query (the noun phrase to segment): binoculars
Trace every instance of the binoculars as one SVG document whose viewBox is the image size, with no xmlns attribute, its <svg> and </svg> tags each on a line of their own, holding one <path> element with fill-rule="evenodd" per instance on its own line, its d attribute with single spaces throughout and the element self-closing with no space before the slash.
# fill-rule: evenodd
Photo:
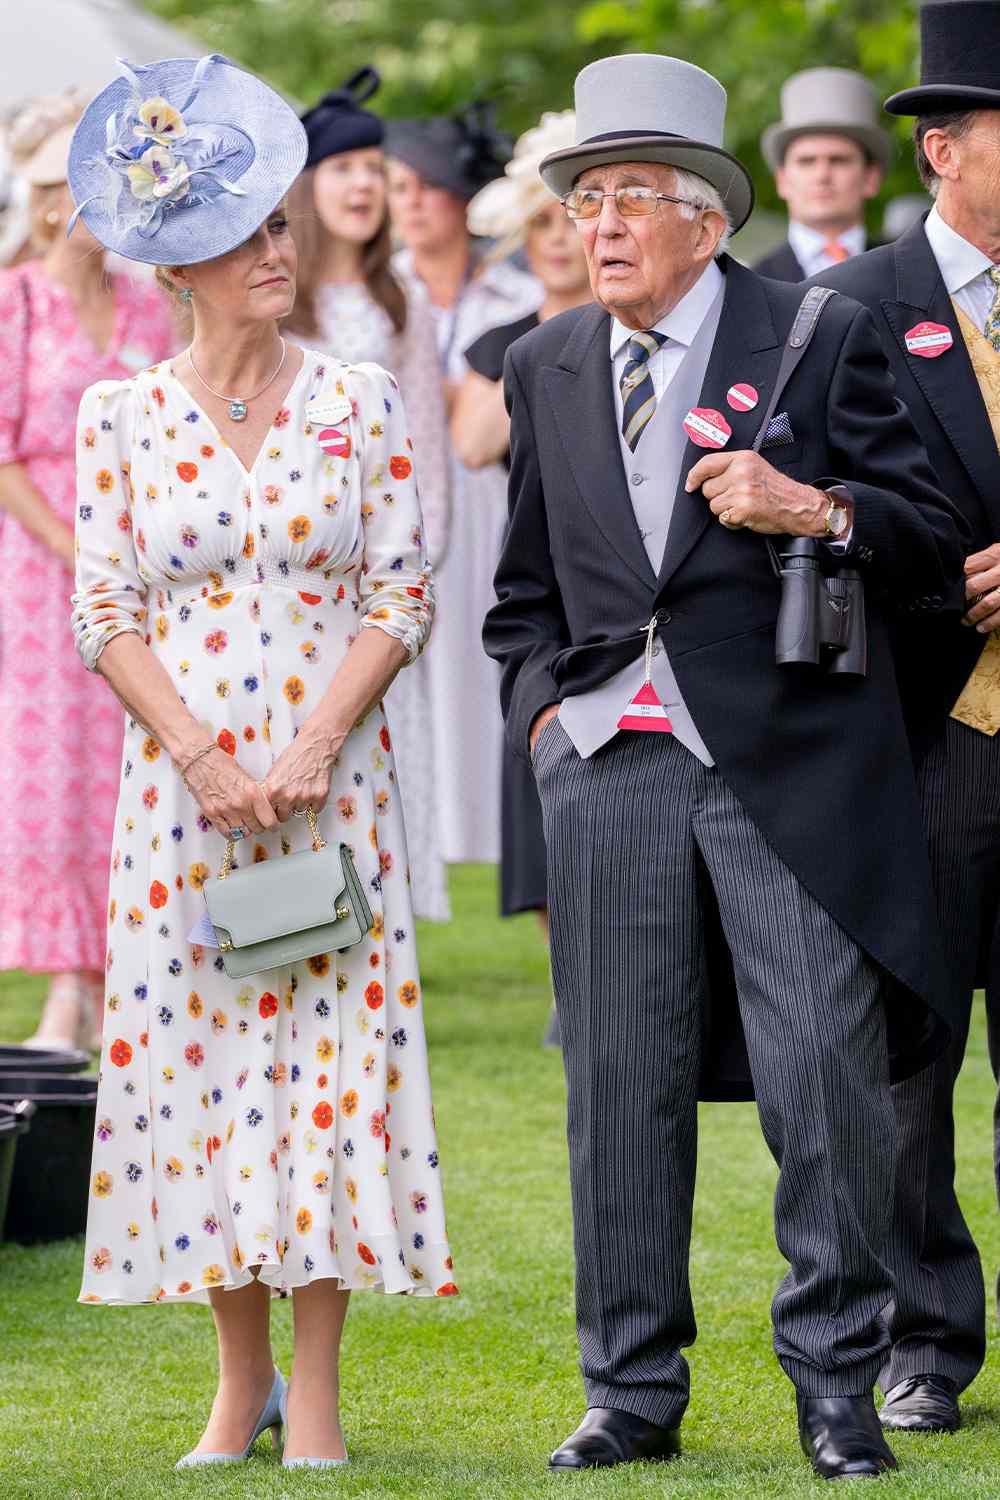
<svg viewBox="0 0 1000 1500">
<path fill-rule="evenodd" d="M 785 537 L 777 548 L 778 570 L 781 580 L 781 597 L 776 634 L 776 661 L 778 665 L 803 664 L 817 665 L 828 673 L 865 677 L 867 673 L 867 636 L 863 582 L 855 568 L 838 565 L 836 557 L 821 543 L 811 537 Z"/>
</svg>

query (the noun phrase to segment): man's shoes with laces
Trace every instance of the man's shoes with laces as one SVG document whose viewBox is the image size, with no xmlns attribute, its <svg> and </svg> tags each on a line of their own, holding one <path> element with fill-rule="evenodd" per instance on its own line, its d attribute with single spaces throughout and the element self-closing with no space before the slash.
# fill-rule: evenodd
<svg viewBox="0 0 1000 1500">
<path fill-rule="evenodd" d="M 925 1432 L 954 1432 L 961 1426 L 961 1418 L 955 1382 L 945 1376 L 937 1374 L 920 1374 L 900 1381 L 887 1392 L 880 1416 L 882 1426 L 890 1430 Z"/>
</svg>

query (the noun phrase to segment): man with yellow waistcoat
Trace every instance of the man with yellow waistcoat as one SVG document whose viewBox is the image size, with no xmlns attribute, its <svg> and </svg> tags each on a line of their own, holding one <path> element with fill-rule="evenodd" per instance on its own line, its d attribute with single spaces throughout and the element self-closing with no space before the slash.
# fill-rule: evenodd
<svg viewBox="0 0 1000 1500">
<path fill-rule="evenodd" d="M 866 304 L 875 316 L 901 397 L 909 407 L 944 490 L 971 527 L 974 542 L 966 562 L 967 612 L 961 624 L 923 618 L 919 600 L 898 626 L 898 674 L 915 752 L 940 914 L 955 988 L 954 1013 L 970 1016 L 974 988 L 985 986 L 992 1062 L 1000 1068 L 1000 622 L 1000 9 L 994 0 L 932 0 L 921 8 L 921 84 L 890 97 L 885 107 L 891 114 L 915 116 L 916 167 L 935 202 L 930 213 L 892 244 L 846 262 L 813 278 Z M 953 1091 L 965 1049 L 967 1025 L 938 1064 L 894 1090 L 898 1129 L 895 1225 L 887 1252 L 897 1292 L 887 1312 L 893 1351 L 880 1380 L 886 1395 L 883 1425 L 916 1431 L 952 1431 L 960 1425 L 959 1395 L 978 1373 L 985 1355 L 985 1300 L 981 1261 L 954 1193 Z"/>
</svg>

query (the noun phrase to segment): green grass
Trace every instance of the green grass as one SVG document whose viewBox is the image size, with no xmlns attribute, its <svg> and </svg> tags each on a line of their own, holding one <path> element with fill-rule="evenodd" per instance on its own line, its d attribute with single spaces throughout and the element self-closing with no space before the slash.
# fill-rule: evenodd
<svg viewBox="0 0 1000 1500">
<path fill-rule="evenodd" d="M 353 1466 L 326 1476 L 282 1472 L 263 1441 L 249 1465 L 235 1470 L 175 1475 L 171 1465 L 198 1437 L 214 1388 L 214 1343 L 208 1310 L 195 1307 L 84 1308 L 76 1304 L 82 1247 L 75 1241 L 34 1249 L 0 1246 L 0 1491 L 1 1500 L 158 1500 L 162 1497 L 352 1497 L 425 1496 L 440 1500 L 523 1500 L 568 1493 L 576 1497 L 798 1497 L 822 1493 L 796 1446 L 793 1392 L 771 1353 L 768 1308 L 783 1265 L 773 1243 L 770 1208 L 775 1175 L 751 1106 L 704 1106 L 692 1263 L 701 1337 L 691 1353 L 693 1388 L 680 1463 L 574 1476 L 548 1476 L 546 1454 L 575 1425 L 582 1410 L 572 1315 L 572 1262 L 560 1059 L 538 1046 L 547 1011 L 547 962 L 532 918 L 499 923 L 490 871 L 462 870 L 453 882 L 455 922 L 423 933 L 422 954 L 451 1238 L 462 1298 L 444 1302 L 354 1297 L 344 1351 L 344 1420 Z M 964 1398 L 966 1427 L 952 1438 L 894 1438 L 902 1471 L 880 1482 L 879 1495 L 895 1497 L 996 1497 L 1000 1491 L 998 1331 L 991 1315 L 987 1368 Z M 1000 1231 L 991 1191 L 991 1083 L 981 1024 L 976 1024 L 959 1094 L 960 1191 L 991 1280 L 1000 1259 Z M 0 1035 L 15 1040 L 31 1031 L 42 994 L 40 982 L 15 975 L 0 978 Z M 275 1352 L 287 1371 L 290 1349 L 290 1307 L 274 1306 Z"/>
</svg>

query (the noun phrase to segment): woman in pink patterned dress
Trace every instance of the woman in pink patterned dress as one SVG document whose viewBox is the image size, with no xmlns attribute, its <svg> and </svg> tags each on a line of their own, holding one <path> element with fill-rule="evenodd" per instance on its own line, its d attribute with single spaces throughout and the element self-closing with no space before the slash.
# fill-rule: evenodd
<svg viewBox="0 0 1000 1500">
<path fill-rule="evenodd" d="M 31 184 L 33 226 L 40 257 L 0 273 L 0 510 L 3 515 L 4 585 L 0 593 L 0 967 L 52 975 L 48 998 L 34 1041 L 41 1046 L 72 1046 L 100 1030 L 110 849 L 119 782 L 123 721 L 122 709 L 83 667 L 75 651 L 67 610 L 73 589 L 76 413 L 83 391 L 98 379 L 125 379 L 169 353 L 175 342 L 169 307 L 158 290 L 106 272 L 103 251 L 81 222 L 65 236 L 73 206 L 66 183 L 67 154 L 77 113 L 63 101 L 38 101 L 19 123 L 20 168 Z"/>
</svg>

